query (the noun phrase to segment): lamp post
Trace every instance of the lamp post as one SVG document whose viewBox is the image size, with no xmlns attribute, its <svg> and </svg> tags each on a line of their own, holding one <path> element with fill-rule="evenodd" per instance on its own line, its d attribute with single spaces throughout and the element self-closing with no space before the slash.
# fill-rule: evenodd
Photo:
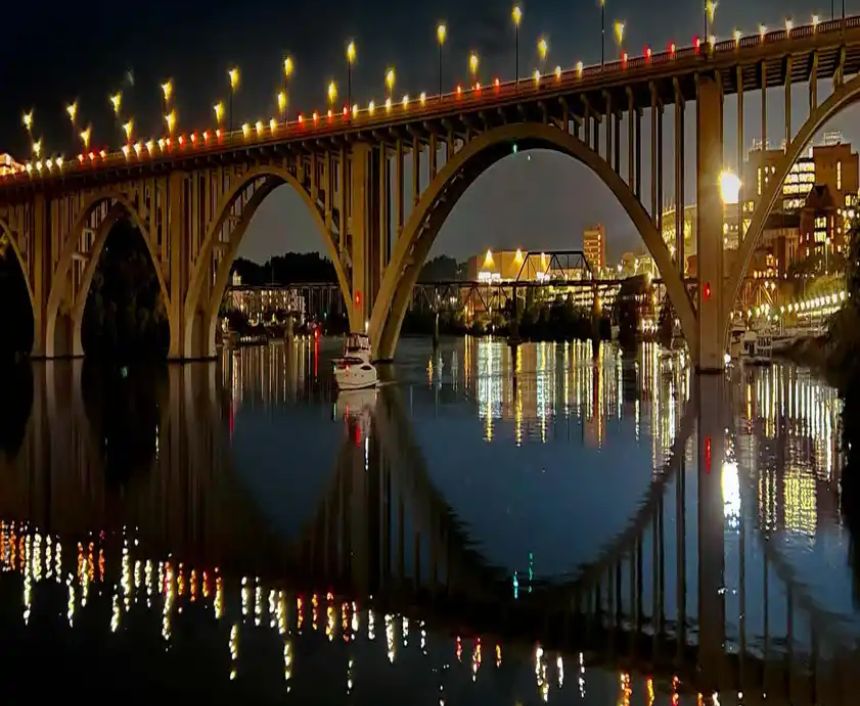
<svg viewBox="0 0 860 706">
<path fill-rule="evenodd" d="M 469 69 L 472 80 L 472 85 L 473 89 L 478 87 L 478 74 L 480 63 L 479 55 L 475 51 L 471 51 L 469 58 Z"/>
<path fill-rule="evenodd" d="M 72 136 L 73 142 L 77 142 L 78 135 L 76 122 L 78 109 L 78 102 L 76 98 L 74 101 L 66 105 L 65 110 L 69 118 L 72 130 Z"/>
<path fill-rule="evenodd" d="M 213 107 L 216 119 L 216 123 L 219 130 L 221 129 L 223 123 L 224 109 L 224 105 L 222 101 L 218 101 Z"/>
<path fill-rule="evenodd" d="M 235 93 L 239 85 L 240 79 L 240 73 L 238 67 L 234 67 L 228 70 L 228 75 L 230 91 L 229 102 L 229 112 L 228 123 L 229 131 L 233 132 L 234 119 L 233 106 Z"/>
<path fill-rule="evenodd" d="M 601 68 L 605 65 L 605 0 L 600 0 L 601 18 Z"/>
<path fill-rule="evenodd" d="M 90 145 L 91 140 L 92 128 L 89 124 L 84 130 L 80 132 L 79 137 L 83 145 L 83 151 L 84 153 L 88 152 Z"/>
<path fill-rule="evenodd" d="M 32 129 L 33 127 L 34 109 L 31 109 L 30 111 L 23 114 L 22 118 L 22 122 L 32 142 L 32 136 L 33 134 Z"/>
<path fill-rule="evenodd" d="M 42 150 L 42 138 L 37 139 L 32 142 L 32 153 L 34 158 L 38 160 L 41 156 Z"/>
<path fill-rule="evenodd" d="M 111 105 L 117 124 L 121 126 L 121 115 L 122 97 L 122 93 L 123 92 L 119 91 L 114 94 L 109 96 L 109 101 Z"/>
<path fill-rule="evenodd" d="M 282 121 L 286 124 L 287 120 L 286 116 L 287 102 L 287 96 L 286 91 L 282 90 L 278 92 L 276 97 L 278 109 L 280 116 Z"/>
<path fill-rule="evenodd" d="M 336 100 L 337 102 L 338 91 L 336 82 L 333 80 L 329 82 L 327 89 L 327 95 L 330 108 L 333 110 Z"/>
<path fill-rule="evenodd" d="M 445 23 L 438 23 L 436 34 L 439 52 L 439 99 L 442 100 L 443 90 L 443 48 L 447 38 L 447 27 Z"/>
<path fill-rule="evenodd" d="M 347 95 L 349 108 L 351 113 L 352 107 L 352 68 L 357 56 L 357 52 L 355 42 L 351 40 L 347 45 L 346 49 L 347 67 Z"/>
<path fill-rule="evenodd" d="M 543 73 L 544 71 L 545 65 L 548 54 L 549 48 L 548 40 L 544 37 L 541 37 L 538 41 L 537 46 L 537 50 L 540 63 L 540 68 Z"/>
<path fill-rule="evenodd" d="M 168 131 L 168 135 L 172 138 L 175 130 L 176 122 L 177 118 L 175 109 L 172 110 L 164 116 L 165 121 Z"/>
<path fill-rule="evenodd" d="M 129 120 L 124 123 L 122 127 L 123 131 L 125 135 L 127 144 L 131 144 L 133 140 L 134 120 L 133 118 L 129 118 Z"/>
<path fill-rule="evenodd" d="M 166 114 L 169 110 L 170 103 L 173 93 L 174 88 L 172 79 L 168 79 L 165 83 L 161 84 L 161 86 L 163 97 L 163 114 Z"/>
<path fill-rule="evenodd" d="M 396 70 L 392 67 L 386 71 L 385 82 L 387 93 L 386 104 L 389 108 L 393 99 L 393 94 L 396 81 Z"/>
<path fill-rule="evenodd" d="M 518 89 L 519 86 L 519 31 L 523 15 L 523 12 L 521 6 L 515 5 L 512 11 L 512 18 L 515 29 L 515 82 Z"/>
<path fill-rule="evenodd" d="M 620 55 L 623 50 L 623 43 L 625 30 L 626 26 L 624 21 L 615 21 L 614 26 L 614 31 L 616 43 L 618 47 L 619 53 Z"/>
<path fill-rule="evenodd" d="M 704 40 L 709 42 L 711 36 L 718 4 L 717 0 L 706 0 L 705 5 L 705 31 Z"/>
</svg>

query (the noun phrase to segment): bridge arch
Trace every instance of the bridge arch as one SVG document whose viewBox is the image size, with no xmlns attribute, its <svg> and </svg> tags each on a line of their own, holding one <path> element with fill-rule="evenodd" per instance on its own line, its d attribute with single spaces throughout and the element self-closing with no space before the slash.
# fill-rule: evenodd
<svg viewBox="0 0 860 706">
<path fill-rule="evenodd" d="M 860 74 L 841 85 L 811 113 L 788 147 L 775 172 L 765 187 L 742 242 L 737 260 L 730 274 L 723 304 L 723 340 L 728 340 L 731 323 L 731 315 L 740 292 L 741 286 L 750 266 L 753 255 L 763 236 L 765 225 L 781 195 L 784 183 L 794 165 L 811 143 L 814 138 L 827 123 L 848 107 L 860 99 Z"/>
<path fill-rule="evenodd" d="M 0 258 L 6 248 L 11 254 L 11 259 L 19 270 L 27 293 L 27 299 L 29 306 L 30 321 L 32 326 L 32 337 L 30 343 L 30 353 L 38 348 L 38 311 L 35 304 L 35 300 L 30 277 L 29 269 L 17 243 L 12 230 L 4 219 L 0 218 Z"/>
<path fill-rule="evenodd" d="M 629 216 L 654 260 L 666 286 L 668 295 L 677 314 L 690 351 L 695 360 L 698 349 L 698 336 L 695 310 L 680 275 L 675 267 L 668 249 L 651 217 L 627 184 L 608 162 L 574 135 L 541 123 L 518 123 L 491 129 L 472 140 L 451 158 L 422 195 L 397 241 L 390 264 L 386 269 L 371 319 L 370 330 L 377 356 L 381 359 L 393 358 L 411 292 L 432 245 L 448 215 L 471 184 L 494 164 L 510 154 L 512 143 L 516 143 L 519 150 L 545 149 L 566 154 L 589 168 L 611 191 Z"/>
<path fill-rule="evenodd" d="M 170 312 L 170 297 L 164 274 L 154 251 L 145 220 L 126 193 L 112 192 L 93 194 L 86 200 L 67 238 L 54 274 L 46 310 L 45 329 L 45 349 L 47 357 L 80 357 L 84 354 L 81 333 L 85 306 L 95 272 L 108 237 L 114 226 L 123 219 L 129 219 L 142 238 L 158 281 L 165 308 Z M 73 271 L 74 260 L 83 256 L 86 264 L 79 272 Z M 171 342 L 177 334 L 175 322 L 172 317 L 168 317 Z M 91 237 L 84 232 L 89 228 L 92 232 Z"/>
<path fill-rule="evenodd" d="M 208 227 L 195 263 L 185 304 L 183 345 L 184 357 L 189 359 L 210 358 L 215 356 L 215 323 L 232 267 L 245 234 L 260 204 L 278 187 L 288 185 L 298 194 L 307 207 L 335 269 L 339 287 L 346 303 L 346 309 L 350 312 L 351 290 L 347 274 L 331 229 L 327 225 L 321 209 L 309 192 L 288 169 L 274 165 L 262 165 L 245 172 L 220 199 L 215 211 L 216 215 Z"/>
</svg>

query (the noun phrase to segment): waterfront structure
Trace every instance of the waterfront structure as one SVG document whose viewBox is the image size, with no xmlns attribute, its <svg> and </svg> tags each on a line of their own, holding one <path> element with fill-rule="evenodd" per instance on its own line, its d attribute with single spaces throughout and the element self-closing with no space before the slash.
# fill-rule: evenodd
<svg viewBox="0 0 860 706">
<path fill-rule="evenodd" d="M 599 272 L 603 271 L 606 267 L 606 232 L 605 227 L 601 224 L 597 224 L 586 228 L 583 232 L 583 251 L 586 258 L 594 271 Z"/>
<path fill-rule="evenodd" d="M 353 329 L 369 331 L 378 357 L 392 359 L 412 288 L 446 217 L 470 184 L 501 158 L 533 148 L 553 149 L 581 161 L 606 184 L 628 214 L 656 264 L 698 369 L 721 372 L 735 302 L 783 182 L 823 125 L 860 97 L 860 77 L 851 77 L 860 65 L 860 18 L 854 17 L 732 38 L 631 57 L 626 51 L 617 62 L 549 74 L 525 85 L 519 81 L 478 83 L 429 100 L 426 94 L 378 107 L 331 109 L 285 122 L 260 122 L 228 133 L 219 128 L 126 145 L 117 153 L 91 150 L 87 131 L 84 152 L 72 159 L 46 158 L 27 163 L 23 174 L 0 179 L 0 228 L 10 239 L 28 285 L 36 331 L 33 354 L 48 357 L 82 354 L 80 330 L 86 298 L 100 254 L 113 223 L 129 217 L 141 233 L 152 257 L 170 322 L 170 357 L 180 361 L 214 356 L 216 317 L 238 246 L 260 202 L 279 185 L 290 184 L 307 203 L 334 265 Z M 738 151 L 745 145 L 744 105 L 747 93 L 760 91 L 763 144 L 767 144 L 767 88 L 779 86 L 785 98 L 785 152 L 763 189 L 732 266 L 726 267 L 721 183 L 724 172 L 724 109 L 728 96 L 738 103 Z M 698 285 L 693 296 L 684 284 L 683 252 L 670 253 L 661 236 L 665 172 L 674 173 L 677 213 L 685 202 L 686 169 L 692 163 L 696 171 Z M 791 94 L 794 83 L 808 83 L 810 114 L 799 127 L 793 122 Z M 663 165 L 664 110 L 670 105 L 674 119 L 674 170 Z M 686 105 L 695 100 L 696 155 L 685 156 Z M 410 154 L 412 189 L 405 189 L 404 157 Z M 650 194 L 643 189 L 644 173 L 650 172 Z M 642 148 L 650 128 L 650 151 Z"/>
</svg>

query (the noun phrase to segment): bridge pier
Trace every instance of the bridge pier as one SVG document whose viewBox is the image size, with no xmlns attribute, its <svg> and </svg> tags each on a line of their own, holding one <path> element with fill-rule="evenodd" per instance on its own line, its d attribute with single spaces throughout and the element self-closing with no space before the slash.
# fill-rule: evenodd
<svg viewBox="0 0 860 706">
<path fill-rule="evenodd" d="M 722 87 L 713 76 L 699 75 L 696 104 L 696 119 L 698 128 L 696 162 L 697 236 L 699 290 L 698 295 L 698 308 L 699 348 L 696 368 L 701 373 L 722 373 L 725 369 L 725 344 L 723 319 L 723 207 L 720 189 L 720 174 L 723 169 L 723 98 Z"/>
<path fill-rule="evenodd" d="M 723 169 L 723 96 L 721 86 L 714 76 L 699 75 L 697 87 L 697 232 L 698 288 L 697 302 L 698 346 L 696 367 L 699 373 L 724 373 L 725 344 L 723 318 L 724 313 L 723 300 L 724 291 L 723 214 L 720 185 L 720 176 Z M 681 261 L 682 277 L 684 265 Z"/>
</svg>

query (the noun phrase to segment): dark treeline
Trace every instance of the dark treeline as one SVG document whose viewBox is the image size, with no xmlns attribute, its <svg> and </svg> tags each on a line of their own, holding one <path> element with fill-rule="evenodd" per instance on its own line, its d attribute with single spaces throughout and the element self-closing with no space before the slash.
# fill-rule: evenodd
<svg viewBox="0 0 860 706">
<path fill-rule="evenodd" d="M 2 302 L 2 314 L 0 314 L 0 361 L 20 358 L 27 355 L 32 348 L 34 331 L 32 308 L 26 283 L 17 258 L 10 244 L 0 238 L 0 302 Z"/>
<path fill-rule="evenodd" d="M 82 328 L 82 340 L 85 353 L 91 356 L 121 360 L 166 357 L 169 345 L 169 325 L 158 279 L 151 259 L 141 235 L 129 221 L 120 221 L 112 230 L 108 237 L 93 279 L 86 305 Z"/>
<path fill-rule="evenodd" d="M 254 286 L 262 286 L 272 284 L 281 286 L 289 284 L 310 282 L 319 283 L 337 283 L 336 272 L 332 261 L 316 253 L 290 253 L 273 257 L 262 264 L 243 258 L 238 258 L 233 265 L 232 272 L 240 275 L 243 285 Z"/>
<path fill-rule="evenodd" d="M 426 262 L 419 276 L 419 282 L 455 281 L 464 279 L 465 271 L 465 265 L 460 264 L 453 258 L 443 255 L 441 255 Z"/>
</svg>

